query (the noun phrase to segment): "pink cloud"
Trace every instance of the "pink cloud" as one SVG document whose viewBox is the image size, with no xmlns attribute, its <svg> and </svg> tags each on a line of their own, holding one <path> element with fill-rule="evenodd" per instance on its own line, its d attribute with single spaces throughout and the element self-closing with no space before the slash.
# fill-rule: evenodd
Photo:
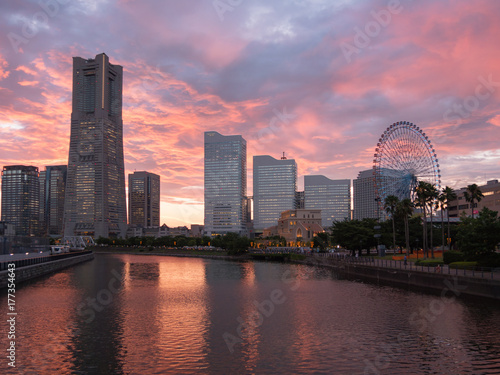
<svg viewBox="0 0 500 375">
<path fill-rule="evenodd" d="M 8 67 L 8 63 L 5 59 L 5 58 L 0 55 L 0 80 L 8 77 L 10 73 L 7 69 Z"/>
<path fill-rule="evenodd" d="M 370 13 L 380 2 L 367 2 L 339 8 L 338 13 L 328 7 L 316 13 L 313 5 L 306 10 L 295 2 L 262 3 L 257 0 L 234 9 L 221 23 L 210 1 L 194 7 L 184 2 L 170 2 L 169 5 L 144 6 L 144 2 L 121 1 L 119 7 L 104 5 L 86 25 L 64 17 L 52 17 L 49 25 L 58 31 L 59 39 L 40 34 L 26 45 L 22 55 L 2 50 L 0 58 L 0 161 L 2 165 L 21 163 L 42 166 L 67 162 L 69 144 L 73 56 L 91 57 L 103 51 L 109 55 L 111 62 L 125 67 L 123 109 L 126 172 L 147 170 L 161 175 L 163 207 L 171 211 L 162 213 L 162 221 L 190 224 L 192 220 L 203 222 L 203 131 L 216 130 L 223 134 L 241 134 L 248 142 L 249 195 L 252 191 L 252 155 L 268 154 L 279 158 L 283 150 L 299 164 L 299 185 L 303 174 L 319 173 L 331 178 L 355 178 L 360 170 L 372 168 L 374 147 L 385 128 L 394 122 L 404 120 L 414 122 L 428 134 L 438 153 L 444 181 L 458 181 L 457 175 L 476 177 L 477 157 L 456 163 L 457 156 L 497 150 L 500 136 L 500 91 L 496 85 L 488 98 L 479 100 L 476 108 L 453 124 L 445 119 L 445 112 L 475 97 L 480 78 L 491 76 L 494 82 L 500 82 L 498 38 L 500 26 L 497 21 L 500 9 L 496 2 L 484 0 L 448 2 L 404 2 L 402 11 L 348 63 L 342 54 L 340 43 L 353 40 L 355 26 L 362 28 L 372 19 Z M 251 29 L 252 8 L 261 3 L 270 9 L 261 25 L 278 25 L 283 18 L 289 19 L 290 36 L 281 40 L 273 39 L 267 28 Z M 285 109 L 296 118 L 278 121 L 265 138 L 261 134 L 272 126 L 276 111 Z M 95 31 L 106 19 L 109 33 L 100 34 Z"/>
<path fill-rule="evenodd" d="M 37 86 L 39 83 L 39 81 L 19 81 L 18 84 L 22 86 Z"/>
</svg>

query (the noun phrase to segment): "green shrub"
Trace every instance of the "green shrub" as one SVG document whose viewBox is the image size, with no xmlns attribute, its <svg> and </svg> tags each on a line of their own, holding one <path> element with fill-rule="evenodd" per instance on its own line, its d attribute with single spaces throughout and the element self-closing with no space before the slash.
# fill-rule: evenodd
<svg viewBox="0 0 500 375">
<path fill-rule="evenodd" d="M 465 261 L 465 258 L 463 253 L 458 251 L 444 251 L 443 254 L 443 260 L 444 264 L 448 264 L 456 262 L 460 262 Z"/>
<path fill-rule="evenodd" d="M 305 255 L 301 254 L 290 254 L 290 260 L 303 260 L 307 257 Z"/>
<path fill-rule="evenodd" d="M 483 267 L 500 267 L 500 254 L 498 253 L 493 253 L 478 258 L 477 260 L 478 266 Z"/>
<path fill-rule="evenodd" d="M 415 265 L 420 266 L 429 266 L 434 267 L 438 265 L 442 265 L 444 264 L 442 260 L 434 259 L 428 259 L 424 260 L 417 260 L 415 263 Z"/>
<path fill-rule="evenodd" d="M 478 262 L 471 261 L 467 262 L 463 261 L 462 262 L 458 262 L 450 263 L 449 266 L 452 269 L 472 269 L 476 267 L 478 263 Z"/>
</svg>

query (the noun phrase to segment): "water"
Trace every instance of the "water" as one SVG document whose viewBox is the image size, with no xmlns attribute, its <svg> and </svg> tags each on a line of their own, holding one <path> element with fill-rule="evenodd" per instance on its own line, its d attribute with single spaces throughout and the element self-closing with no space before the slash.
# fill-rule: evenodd
<svg viewBox="0 0 500 375">
<path fill-rule="evenodd" d="M 94 260 L 35 281 L 19 285 L 16 291 L 16 369 L 10 373 L 33 374 L 275 374 L 500 374 L 500 307 L 498 303 L 454 299 L 452 291 L 442 297 L 411 293 L 403 290 L 338 279 L 332 271 L 305 266 L 276 263 L 232 262 L 205 259 L 131 255 L 97 255 Z M 7 349 L 7 319 L 2 319 L 1 327 L 3 350 Z M 0 299 L 4 317 L 7 313 L 6 291 Z M 7 359 L 2 355 L 0 373 L 7 373 Z"/>
</svg>

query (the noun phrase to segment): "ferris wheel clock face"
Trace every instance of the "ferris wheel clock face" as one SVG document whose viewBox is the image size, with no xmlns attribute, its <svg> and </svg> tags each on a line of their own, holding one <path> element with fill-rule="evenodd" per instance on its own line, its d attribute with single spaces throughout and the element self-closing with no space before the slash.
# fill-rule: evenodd
<svg viewBox="0 0 500 375">
<path fill-rule="evenodd" d="M 413 123 L 402 121 L 390 125 L 381 136 L 375 149 L 373 170 L 376 196 L 380 198 L 379 202 L 383 205 L 387 196 L 396 195 L 400 200 L 408 198 L 414 200 L 415 188 L 421 180 L 432 184 L 440 190 L 441 178 L 437 155 L 429 139 L 423 131 Z"/>
</svg>

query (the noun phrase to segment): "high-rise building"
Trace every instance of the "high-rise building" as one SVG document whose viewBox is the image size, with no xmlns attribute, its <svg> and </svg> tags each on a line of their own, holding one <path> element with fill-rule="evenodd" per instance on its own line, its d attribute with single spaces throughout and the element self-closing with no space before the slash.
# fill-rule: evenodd
<svg viewBox="0 0 500 375">
<path fill-rule="evenodd" d="M 246 221 L 247 217 L 247 201 L 246 190 L 247 186 L 246 165 L 246 142 L 241 135 L 224 136 L 214 131 L 209 131 L 204 134 L 205 155 L 204 160 L 204 183 L 205 187 L 204 196 L 205 205 L 204 222 L 205 233 L 210 236 L 232 232 L 242 235 L 247 235 Z"/>
<path fill-rule="evenodd" d="M 124 237 L 127 229 L 123 143 L 122 100 L 122 84 L 123 70 L 122 66 L 110 64 L 107 54 L 101 53 L 93 59 L 73 58 L 73 93 L 71 123 L 71 133 L 66 190 L 64 225 L 64 236 L 87 235 L 98 237 Z"/>
<path fill-rule="evenodd" d="M 1 190 L 2 192 L 1 221 L 13 224 L 15 227 L 15 235 L 30 236 L 38 235 L 40 230 L 39 221 L 40 186 L 39 183 L 39 172 L 38 167 L 17 165 L 15 166 L 4 166 L 2 173 L 2 183 Z"/>
<path fill-rule="evenodd" d="M 67 171 L 67 165 L 60 165 L 58 166 L 47 166 L 45 171 L 40 172 L 40 223 L 42 233 L 51 236 L 59 236 L 63 234 L 64 201 L 65 197 L 65 190 Z"/>
<path fill-rule="evenodd" d="M 353 180 L 353 201 L 354 205 L 353 216 L 354 220 L 361 220 L 365 218 L 375 218 L 379 217 L 380 220 L 388 220 L 388 216 L 383 208 L 383 203 L 377 195 L 375 185 L 375 179 L 373 169 L 359 172 L 357 179 Z M 386 195 L 397 195 L 397 188 L 400 182 L 399 177 L 394 177 L 389 171 L 382 176 L 383 181 L 386 186 Z"/>
<path fill-rule="evenodd" d="M 297 191 L 296 194 L 296 209 L 304 209 L 305 207 L 305 192 L 303 191 Z"/>
<path fill-rule="evenodd" d="M 375 218 L 379 217 L 382 218 L 382 211 L 378 205 L 376 198 L 375 183 L 373 171 L 372 169 L 359 172 L 358 177 L 353 182 L 353 219 L 357 220 L 361 220 L 365 218 Z"/>
<path fill-rule="evenodd" d="M 155 174 L 143 171 L 131 173 L 128 177 L 129 205 L 129 224 L 145 227 L 159 227 L 160 223 L 160 176 Z"/>
<path fill-rule="evenodd" d="M 351 182 L 349 179 L 337 180 L 333 180 L 321 175 L 309 175 L 304 177 L 304 205 L 305 209 L 317 209 L 321 210 L 322 224 L 323 228 L 327 228 L 332 226 L 333 222 L 338 221 L 342 221 L 351 217 Z"/>
<path fill-rule="evenodd" d="M 260 232 L 264 229 L 276 225 L 281 213 L 288 210 L 296 209 L 297 165 L 294 159 L 288 159 L 284 158 L 279 160 L 267 155 L 253 156 L 253 187 L 254 209 L 254 227 L 256 232 Z"/>
</svg>

